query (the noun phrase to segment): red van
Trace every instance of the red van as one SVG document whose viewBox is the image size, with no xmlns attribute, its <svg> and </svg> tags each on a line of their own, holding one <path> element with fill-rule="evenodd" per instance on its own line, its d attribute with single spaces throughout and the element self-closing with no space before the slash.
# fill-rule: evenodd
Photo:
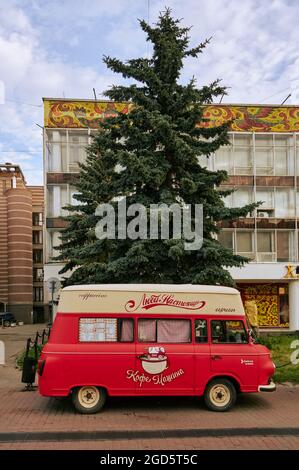
<svg viewBox="0 0 299 470">
<path fill-rule="evenodd" d="M 38 367 L 40 394 L 44 396 L 64 397 L 71 395 L 75 408 L 82 413 L 95 413 L 103 407 L 107 396 L 203 396 L 208 408 L 215 411 L 227 411 L 234 405 L 238 392 L 275 391 L 275 385 L 271 378 L 276 370 L 267 347 L 255 343 L 249 332 L 239 291 L 228 287 L 189 285 L 116 285 L 93 285 L 73 286 L 62 289 L 57 312 L 49 340 L 43 349 Z"/>
</svg>

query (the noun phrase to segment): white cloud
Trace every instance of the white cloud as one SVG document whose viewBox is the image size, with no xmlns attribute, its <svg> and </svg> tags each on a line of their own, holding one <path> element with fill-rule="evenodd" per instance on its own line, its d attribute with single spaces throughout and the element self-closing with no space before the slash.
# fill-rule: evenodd
<svg viewBox="0 0 299 470">
<path fill-rule="evenodd" d="M 125 0 L 67 0 L 63 2 L 56 0 L 45 3 L 40 0 L 0 0 L 0 80 L 5 86 L 6 103 L 0 106 L 0 161 L 13 161 L 21 164 L 29 182 L 41 182 L 42 148 L 41 130 L 35 125 L 43 123 L 42 96 L 93 98 L 92 87 L 96 88 L 98 94 L 121 79 L 115 75 L 110 75 L 100 63 L 102 52 L 109 54 L 117 49 L 117 56 L 129 59 L 146 54 L 145 36 L 139 27 L 137 18 L 147 18 L 147 1 Z M 190 33 L 193 45 L 212 35 L 212 42 L 198 59 L 187 60 L 183 78 L 187 78 L 194 74 L 197 78 L 199 85 L 206 84 L 218 77 L 223 79 L 223 84 L 229 86 L 229 96 L 224 98 L 223 102 L 280 102 L 292 91 L 292 97 L 287 103 L 297 103 L 299 96 L 299 53 L 298 49 L 299 35 L 297 25 L 299 2 L 286 0 L 273 0 L 266 3 L 259 0 L 184 0 L 150 0 L 150 22 L 155 22 L 159 13 L 167 4 L 172 8 L 174 16 L 183 18 L 183 25 L 193 25 Z M 86 65 L 81 56 L 74 58 L 66 54 L 66 44 L 74 51 L 81 41 L 83 33 L 88 40 L 88 33 L 98 46 L 99 54 Z M 2 153 L 6 150 L 26 150 L 34 153 Z"/>
</svg>

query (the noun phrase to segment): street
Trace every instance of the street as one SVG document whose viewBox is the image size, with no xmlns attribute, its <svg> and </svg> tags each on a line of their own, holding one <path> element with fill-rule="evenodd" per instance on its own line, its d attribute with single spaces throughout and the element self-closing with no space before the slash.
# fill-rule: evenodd
<svg viewBox="0 0 299 470">
<path fill-rule="evenodd" d="M 170 398 L 166 397 L 152 398 L 110 398 L 102 412 L 91 416 L 76 414 L 69 400 L 58 401 L 52 398 L 46 398 L 39 396 L 38 392 L 23 392 L 21 383 L 17 388 L 0 390 L 1 395 L 0 414 L 0 449 L 170 449 L 299 449 L 299 443 L 299 387 L 279 386 L 277 392 L 272 394 L 263 394 L 241 395 L 235 408 L 228 413 L 215 413 L 207 410 L 200 398 Z"/>
</svg>

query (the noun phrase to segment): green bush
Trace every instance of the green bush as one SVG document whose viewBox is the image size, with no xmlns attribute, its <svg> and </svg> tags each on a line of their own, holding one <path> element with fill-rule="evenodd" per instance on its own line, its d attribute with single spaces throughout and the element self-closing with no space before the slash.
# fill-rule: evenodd
<svg viewBox="0 0 299 470">
<path fill-rule="evenodd" d="M 21 371 L 23 368 L 24 359 L 26 355 L 26 350 L 23 350 L 18 356 L 16 360 L 16 365 Z M 44 345 L 38 345 L 37 348 L 37 362 L 39 358 Z M 28 357 L 36 358 L 35 357 L 35 352 L 34 348 L 30 348 L 29 350 Z"/>
<path fill-rule="evenodd" d="M 287 382 L 299 383 L 299 364 L 295 365 L 295 364 L 290 363 L 291 354 L 296 350 L 291 348 L 291 343 L 294 341 L 299 339 L 299 335 L 283 335 L 281 336 L 262 336 L 259 338 L 259 342 L 267 347 L 271 351 L 271 355 L 274 362 L 276 366 L 276 371 L 274 376 L 274 380 L 278 383 Z"/>
</svg>

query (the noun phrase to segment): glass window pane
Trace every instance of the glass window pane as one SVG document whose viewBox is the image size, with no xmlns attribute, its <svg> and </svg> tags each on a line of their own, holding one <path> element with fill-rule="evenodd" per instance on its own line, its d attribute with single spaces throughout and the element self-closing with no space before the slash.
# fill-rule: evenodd
<svg viewBox="0 0 299 470">
<path fill-rule="evenodd" d="M 69 204 L 68 197 L 68 195 L 67 186 L 63 186 L 65 187 L 60 187 L 60 191 L 61 205 L 61 215 L 66 216 L 68 212 L 64 209 L 62 208 Z"/>
<path fill-rule="evenodd" d="M 70 167 L 70 171 L 78 171 L 79 167 L 78 168 L 78 163 L 83 163 L 86 158 L 86 148 L 88 144 L 88 132 L 69 131 L 69 153 Z"/>
<path fill-rule="evenodd" d="M 226 207 L 230 208 L 233 207 L 233 193 L 232 193 L 225 197 L 222 197 L 222 199 Z M 230 188 L 224 188 L 227 189 L 232 189 Z"/>
<path fill-rule="evenodd" d="M 256 191 L 256 201 L 262 201 L 262 204 L 258 207 L 259 210 L 264 209 L 274 209 L 274 191 L 271 187 L 271 189 L 261 188 L 257 188 Z"/>
<path fill-rule="evenodd" d="M 275 135 L 275 175 L 294 175 L 294 140 L 292 135 Z"/>
<path fill-rule="evenodd" d="M 122 319 L 117 321 L 120 323 L 120 341 L 123 342 L 132 342 L 134 338 L 134 321 L 131 319 Z"/>
<path fill-rule="evenodd" d="M 252 201 L 252 188 L 238 188 L 233 194 L 234 206 L 232 207 L 241 207 L 245 205 L 250 204 Z"/>
<path fill-rule="evenodd" d="M 271 253 L 273 250 L 273 238 L 274 232 L 258 232 L 257 235 L 257 251 L 261 253 Z"/>
<path fill-rule="evenodd" d="M 274 152 L 273 141 L 273 136 L 271 135 L 267 136 L 263 135 L 255 135 L 255 149 L 256 171 L 258 175 L 264 175 L 273 174 Z"/>
<path fill-rule="evenodd" d="M 239 253 L 249 253 L 253 251 L 252 246 L 252 232 L 238 232 L 236 233 L 237 251 Z"/>
<path fill-rule="evenodd" d="M 290 248 L 289 241 L 291 233 L 283 231 L 284 232 L 277 231 L 277 261 L 287 261 L 291 260 L 290 257 Z"/>
<path fill-rule="evenodd" d="M 60 232 L 58 231 L 53 231 L 55 232 L 51 232 L 51 256 L 54 257 L 59 255 L 60 253 L 58 249 L 61 243 L 60 236 Z"/>
<path fill-rule="evenodd" d="M 234 146 L 240 147 L 238 146 L 245 147 L 252 147 L 253 144 L 252 139 L 252 135 L 248 135 L 241 133 L 235 133 L 233 138 Z"/>
<path fill-rule="evenodd" d="M 212 343 L 248 343 L 247 334 L 244 325 L 242 321 L 233 321 L 215 320 L 211 320 L 211 327 Z"/>
<path fill-rule="evenodd" d="M 252 174 L 253 167 L 252 160 L 252 149 L 249 147 L 235 147 L 234 152 L 234 154 L 235 174 Z"/>
<path fill-rule="evenodd" d="M 288 150 L 287 148 L 275 147 L 275 174 L 278 175 L 288 175 Z"/>
<path fill-rule="evenodd" d="M 191 342 L 191 324 L 190 320 L 176 320 L 170 319 L 172 320 L 158 320 L 157 329 L 157 343 L 186 343 Z"/>
<path fill-rule="evenodd" d="M 194 326 L 195 328 L 195 339 L 196 343 L 206 343 L 208 340 L 207 321 L 203 319 L 196 319 L 195 322 Z"/>
<path fill-rule="evenodd" d="M 138 340 L 141 342 L 156 342 L 156 320 L 152 319 L 148 319 L 144 320 L 139 320 L 138 323 Z"/>
<path fill-rule="evenodd" d="M 225 247 L 229 249 L 233 250 L 233 232 L 231 231 L 221 231 L 218 235 L 218 241 Z"/>
<path fill-rule="evenodd" d="M 113 318 L 81 318 L 79 322 L 79 341 L 84 342 L 117 342 L 117 319 Z"/>
<path fill-rule="evenodd" d="M 275 216 L 278 217 L 294 217 L 295 215 L 294 189 L 288 188 L 276 188 L 275 195 Z"/>
<path fill-rule="evenodd" d="M 233 169 L 232 147 L 229 145 L 219 148 L 215 153 L 215 157 L 214 161 L 215 166 L 215 170 L 224 170 L 228 172 L 228 173 L 232 173 Z"/>
</svg>

